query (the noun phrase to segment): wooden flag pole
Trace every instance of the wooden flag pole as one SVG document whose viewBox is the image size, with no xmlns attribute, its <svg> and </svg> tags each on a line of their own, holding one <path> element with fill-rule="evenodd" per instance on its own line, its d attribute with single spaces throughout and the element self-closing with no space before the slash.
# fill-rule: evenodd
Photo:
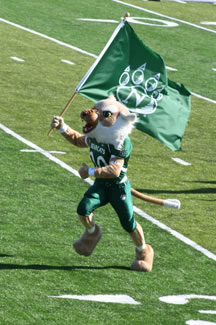
<svg viewBox="0 0 216 325">
<path fill-rule="evenodd" d="M 73 101 L 77 95 L 79 93 L 75 92 L 74 93 L 68 102 L 63 110 L 59 116 L 62 117 L 63 117 L 63 116 Z M 52 134 L 50 133 L 52 133 L 54 129 L 52 128 L 51 128 L 48 133 L 48 136 Z"/>
<path fill-rule="evenodd" d="M 98 57 L 92 66 L 84 77 L 81 81 L 79 85 L 77 87 L 75 92 L 72 97 L 71 97 L 69 101 L 60 115 L 62 117 L 67 110 L 70 105 L 73 101 L 79 90 L 82 86 L 83 84 L 87 79 L 97 64 L 101 57 L 102 57 L 103 53 L 113 39 L 116 34 L 119 30 L 120 27 L 117 28 L 114 33 L 104 49 Z M 127 20 L 127 19 L 130 15 L 130 13 L 128 11 L 124 16 L 123 22 Z M 53 131 L 53 129 L 50 129 L 49 133 L 48 131 L 48 137 Z M 119 27 L 121 25 L 120 23 Z"/>
<path fill-rule="evenodd" d="M 131 13 L 127 12 L 124 17 L 124 21 L 126 21 L 129 16 L 130 18 L 130 14 Z"/>
</svg>

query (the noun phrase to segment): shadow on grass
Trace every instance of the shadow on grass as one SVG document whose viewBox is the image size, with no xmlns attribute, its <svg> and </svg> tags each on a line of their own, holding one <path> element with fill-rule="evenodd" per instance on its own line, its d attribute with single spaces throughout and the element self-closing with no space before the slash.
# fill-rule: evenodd
<svg viewBox="0 0 216 325">
<path fill-rule="evenodd" d="M 0 254 L 0 257 L 13 257 L 13 255 L 5 254 Z"/>
<path fill-rule="evenodd" d="M 129 267 L 121 266 L 114 265 L 97 267 L 98 266 L 75 266 L 77 265 L 71 266 L 60 266 L 44 265 L 32 264 L 28 265 L 12 264 L 8 264 L 0 263 L 0 270 L 11 270 L 15 269 L 30 270 L 36 270 L 40 271 L 45 270 L 63 270 L 67 271 L 84 270 L 98 270 L 115 269 L 131 271 Z"/>
<path fill-rule="evenodd" d="M 174 191 L 168 190 L 160 190 L 142 189 L 135 189 L 138 191 L 142 193 L 153 194 L 216 194 L 216 188 L 213 188 L 207 187 L 205 188 L 200 188 L 188 190 L 172 190 Z"/>
<path fill-rule="evenodd" d="M 189 181 L 192 183 L 197 183 L 210 184 L 216 184 L 216 181 Z"/>
</svg>

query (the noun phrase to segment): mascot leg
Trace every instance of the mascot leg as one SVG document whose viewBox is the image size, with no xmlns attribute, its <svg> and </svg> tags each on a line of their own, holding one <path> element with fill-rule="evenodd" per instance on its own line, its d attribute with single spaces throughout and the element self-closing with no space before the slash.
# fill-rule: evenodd
<svg viewBox="0 0 216 325">
<path fill-rule="evenodd" d="M 142 228 L 137 222 L 136 224 L 136 228 L 133 232 L 129 234 L 133 241 L 136 246 L 136 256 L 134 261 L 132 262 L 131 267 L 132 270 L 148 272 L 152 270 L 154 252 L 151 246 L 147 244 L 145 244 L 144 236 Z"/>
<path fill-rule="evenodd" d="M 98 225 L 94 223 L 94 216 L 92 212 L 88 217 L 80 216 L 80 220 L 86 229 L 82 236 L 77 240 L 74 242 L 73 246 L 75 250 L 79 255 L 90 256 L 93 252 L 102 235 L 102 231 Z"/>
</svg>

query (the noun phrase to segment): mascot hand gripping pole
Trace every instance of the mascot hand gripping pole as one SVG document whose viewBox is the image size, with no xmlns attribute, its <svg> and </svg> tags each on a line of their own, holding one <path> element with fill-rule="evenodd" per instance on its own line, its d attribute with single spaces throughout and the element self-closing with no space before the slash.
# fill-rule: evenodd
<svg viewBox="0 0 216 325">
<path fill-rule="evenodd" d="M 130 236 L 136 247 L 135 258 L 131 265 L 131 270 L 143 271 L 147 272 L 152 270 L 154 252 L 151 246 L 145 243 L 144 235 L 141 225 L 136 222 L 133 213 L 133 205 L 131 191 L 131 186 L 126 174 L 128 163 L 132 149 L 131 141 L 128 135 L 132 132 L 133 125 L 136 120 L 136 115 L 129 112 L 127 108 L 116 100 L 114 96 L 111 96 L 106 99 L 100 101 L 91 109 L 85 110 L 81 112 L 81 119 L 85 121 L 85 125 L 83 128 L 83 135 L 77 132 L 64 123 L 63 118 L 57 116 L 52 119 L 51 127 L 58 129 L 63 136 L 72 144 L 79 147 L 89 147 L 90 151 L 90 157 L 95 167 L 93 167 L 83 164 L 79 171 L 80 176 L 84 179 L 90 176 L 95 178 L 93 185 L 88 189 L 78 206 L 77 211 L 81 222 L 84 226 L 85 230 L 82 236 L 74 242 L 73 247 L 78 254 L 86 256 L 90 256 L 101 238 L 102 232 L 99 226 L 95 223 L 94 216 L 94 210 L 99 207 L 104 205 L 110 203 L 118 215 L 121 225 Z"/>
</svg>

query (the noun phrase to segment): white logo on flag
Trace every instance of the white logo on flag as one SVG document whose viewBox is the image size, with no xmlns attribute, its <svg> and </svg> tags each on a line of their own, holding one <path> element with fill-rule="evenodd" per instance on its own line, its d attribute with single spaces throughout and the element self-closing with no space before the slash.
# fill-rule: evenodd
<svg viewBox="0 0 216 325">
<path fill-rule="evenodd" d="M 132 112 L 145 115 L 154 113 L 157 109 L 158 101 L 162 100 L 163 96 L 161 92 L 164 88 L 158 88 L 158 82 L 160 78 L 160 72 L 151 77 L 145 80 L 145 71 L 147 63 L 145 63 L 132 72 L 130 70 L 130 66 L 127 67 L 121 75 L 119 79 L 119 87 L 117 88 L 116 95 L 119 101 L 127 107 Z"/>
</svg>

